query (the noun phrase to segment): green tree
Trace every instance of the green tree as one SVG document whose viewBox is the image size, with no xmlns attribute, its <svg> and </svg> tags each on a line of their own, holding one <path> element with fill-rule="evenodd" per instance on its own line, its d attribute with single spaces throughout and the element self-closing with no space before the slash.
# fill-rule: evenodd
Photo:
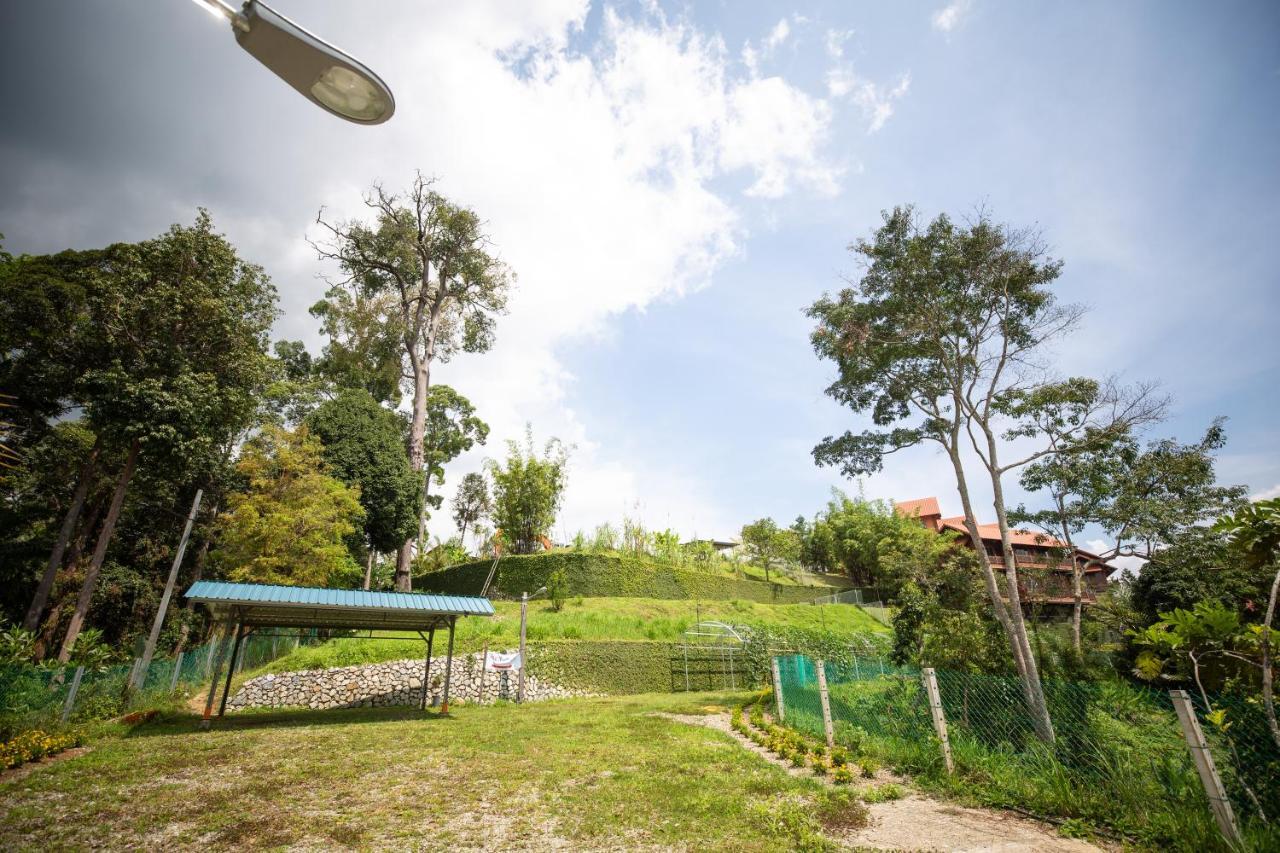
<svg viewBox="0 0 1280 853">
<path fill-rule="evenodd" d="M 487 466 L 493 483 L 493 521 L 501 533 L 502 541 L 516 554 L 534 553 L 540 546 L 541 542 L 551 531 L 563 497 L 567 474 L 568 450 L 558 439 L 552 438 L 545 445 L 540 457 L 535 450 L 531 428 L 527 428 L 524 447 L 513 441 L 508 441 L 508 455 L 504 465 L 490 459 Z"/>
<path fill-rule="evenodd" d="M 364 541 L 373 552 L 393 552 L 416 527 L 419 506 L 418 479 L 410 467 L 403 440 L 404 424 L 397 414 L 379 405 L 367 390 L 352 388 L 343 391 L 334 399 L 321 405 L 305 419 L 305 424 L 323 445 L 323 457 L 330 473 L 345 483 L 359 487 L 361 504 L 364 509 Z"/>
<path fill-rule="evenodd" d="M 1280 497 L 1256 502 L 1220 520 L 1214 527 L 1228 536 L 1232 550 L 1239 555 L 1250 569 L 1275 572 L 1268 595 L 1268 602 L 1258 639 L 1262 677 L 1262 696 L 1269 727 L 1276 744 L 1280 748 L 1280 727 L 1277 723 L 1273 692 L 1273 677 L 1271 651 L 1271 636 L 1280 585 Z"/>
<path fill-rule="evenodd" d="M 1082 655 L 1081 627 L 1083 614 L 1085 559 L 1078 555 L 1073 537 L 1091 523 L 1098 523 L 1107 492 L 1114 487 L 1113 466 L 1107 463 L 1123 448 L 1132 444 L 1132 429 L 1136 424 L 1160 417 L 1166 403 L 1154 398 L 1151 388 L 1123 389 L 1113 381 L 1102 383 L 1087 379 L 1077 379 L 1039 388 L 1025 394 L 1010 395 L 1007 411 L 1021 421 L 1014 437 L 1042 438 L 1052 452 L 1024 467 L 1019 483 L 1030 492 L 1046 491 L 1052 506 L 1035 512 L 1023 506 L 1008 510 L 1011 523 L 1035 525 L 1066 545 L 1057 559 L 1070 561 L 1072 570 L 1072 647 L 1077 656 Z M 1081 426 L 1095 419 L 1096 413 L 1107 408 L 1128 411 L 1109 420 L 1118 428 L 1081 434 Z M 1140 417 L 1134 417 L 1138 408 L 1144 409 Z"/>
<path fill-rule="evenodd" d="M 453 520 L 459 531 L 460 541 L 465 548 L 467 528 L 488 516 L 492 509 L 488 487 L 482 474 L 473 472 L 464 475 L 459 484 L 453 503 Z"/>
<path fill-rule="evenodd" d="M 1079 449 L 1093 436 L 1123 430 L 1127 421 L 1109 408 L 1094 412 L 1063 436 L 1061 446 L 1001 441 L 1030 433 L 1034 400 L 1062 393 L 1071 385 L 1053 379 L 1042 362 L 1043 346 L 1074 328 L 1082 314 L 1079 308 L 1058 304 L 1051 288 L 1061 272 L 1061 263 L 1049 258 L 1035 233 L 999 226 L 983 213 L 970 225 L 959 227 L 944 215 L 923 226 L 910 206 L 884 213 L 884 222 L 871 240 L 859 240 L 850 248 L 866 263 L 863 275 L 834 297 L 824 294 L 807 312 L 818 323 L 810 339 L 818 355 L 835 362 L 839 374 L 826 393 L 855 412 L 869 414 L 876 429 L 827 437 L 813 451 L 819 465 L 836 465 L 849 477 L 879 472 L 888 454 L 929 441 L 941 446 L 952 463 L 969 536 L 980 561 L 991 607 L 1005 632 L 1036 734 L 1048 744 L 1054 741 L 1053 726 L 1022 611 L 1021 592 L 1003 489 L 1005 475 L 1037 460 Z M 986 553 L 976 522 L 962 448 L 973 450 L 994 494 L 993 506 L 1002 542 L 1003 588 Z M 1020 455 L 1010 461 L 1003 456 L 1011 449 Z"/>
<path fill-rule="evenodd" d="M 333 339 L 338 341 L 345 353 L 373 353 L 374 364 L 394 346 L 400 353 L 399 365 L 413 390 L 408 446 L 412 469 L 429 474 L 426 439 L 429 389 L 433 362 L 447 360 L 455 351 L 484 352 L 492 345 L 495 317 L 504 310 L 513 275 L 507 266 L 493 254 L 480 217 L 472 210 L 456 205 L 434 190 L 432 182 L 419 175 L 403 198 L 376 185 L 364 201 L 375 219 L 372 225 L 360 221 L 332 222 L 317 219 L 329 237 L 316 246 L 321 258 L 336 262 L 342 274 L 315 309 Z M 413 538 L 405 540 L 397 555 L 396 589 L 409 591 Z"/>
<path fill-rule="evenodd" d="M 424 442 L 425 466 L 422 479 L 422 500 L 418 523 L 419 548 L 425 543 L 428 507 L 439 509 L 442 497 L 430 495 L 431 483 L 442 486 L 444 482 L 444 466 L 477 444 L 483 445 L 488 438 L 489 426 L 476 415 L 474 407 L 468 399 L 447 385 L 434 385 L 428 391 L 426 430 Z"/>
<path fill-rule="evenodd" d="M 365 519 L 358 487 L 350 487 L 326 473 L 322 444 L 303 426 L 292 432 L 270 425 L 246 444 L 236 468 L 246 484 L 244 489 L 229 495 L 227 509 L 220 518 L 217 546 L 209 558 L 232 581 L 301 586 L 353 585 L 360 572 L 345 542 Z"/>
<path fill-rule="evenodd" d="M 766 580 L 770 580 L 770 568 L 776 564 L 798 561 L 800 550 L 800 540 L 793 530 L 779 528 L 775 520 L 765 517 L 743 526 L 740 536 L 751 561 L 765 570 Z"/>
</svg>

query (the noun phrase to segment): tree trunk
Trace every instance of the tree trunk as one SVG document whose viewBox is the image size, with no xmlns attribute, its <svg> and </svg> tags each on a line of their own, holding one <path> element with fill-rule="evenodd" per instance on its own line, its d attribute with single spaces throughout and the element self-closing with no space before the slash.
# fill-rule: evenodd
<svg viewBox="0 0 1280 853">
<path fill-rule="evenodd" d="M 979 558 L 979 562 L 994 614 L 1005 633 L 1019 678 L 1026 679 L 1026 669 L 1022 648 L 1017 639 L 1008 611 L 1000 595 L 999 584 L 978 528 L 967 484 L 967 479 L 958 448 L 958 428 L 952 428 L 952 442 L 945 447 L 952 462 L 965 521 L 965 528 L 969 535 L 971 544 Z"/>
<path fill-rule="evenodd" d="M 372 548 L 368 550 L 366 570 L 363 581 L 363 590 L 370 590 L 371 586 L 372 570 L 375 559 L 375 554 Z"/>
<path fill-rule="evenodd" d="M 1006 587 L 1010 603 L 1008 610 L 1016 641 L 1022 650 L 1025 672 L 1022 680 L 1030 714 L 1039 739 L 1050 745 L 1054 743 L 1055 735 L 1036 661 L 1030 644 L 1022 611 L 1020 591 L 1018 587 L 1018 572 L 1011 541 L 1000 472 L 998 465 L 995 437 L 986 424 L 981 424 L 987 439 L 989 471 L 993 490 L 993 503 L 1001 538 L 1002 553 L 1006 574 Z"/>
<path fill-rule="evenodd" d="M 1083 603 L 1083 576 L 1085 567 L 1080 564 L 1071 536 L 1064 503 L 1061 494 L 1054 497 L 1058 508 L 1063 537 L 1071 562 L 1073 586 L 1072 638 L 1073 648 L 1078 657 L 1082 656 L 1081 628 Z"/>
<path fill-rule="evenodd" d="M 1276 744 L 1280 748 L 1280 724 L 1278 726 L 1274 702 L 1272 668 L 1270 650 L 1270 640 L 1271 628 L 1277 604 L 1277 594 L 1280 589 L 1280 570 L 1278 570 L 1270 592 L 1269 601 L 1260 641 L 1262 653 L 1262 696 L 1269 727 Z"/>
<path fill-rule="evenodd" d="M 99 574 L 118 519 L 125 494 L 135 469 L 141 443 L 135 438 L 132 442 L 123 468 L 120 474 L 89 565 L 82 584 L 78 600 L 61 647 L 58 658 L 64 664 L 68 661 L 86 617 Z"/>
<path fill-rule="evenodd" d="M 65 552 L 80 516 L 89 490 L 101 448 L 101 438 L 98 437 L 80 469 L 78 482 L 74 491 L 71 504 L 64 519 L 46 567 L 23 621 L 23 627 L 29 631 L 34 631 L 40 626 L 40 619 L 52 590 L 58 572 L 62 566 Z"/>
</svg>

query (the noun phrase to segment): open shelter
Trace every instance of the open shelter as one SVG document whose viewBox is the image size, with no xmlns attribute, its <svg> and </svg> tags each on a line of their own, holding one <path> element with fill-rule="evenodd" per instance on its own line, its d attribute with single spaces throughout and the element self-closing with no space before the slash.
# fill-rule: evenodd
<svg viewBox="0 0 1280 853">
<path fill-rule="evenodd" d="M 423 593 L 380 592 L 208 581 L 199 580 L 184 595 L 191 602 L 206 606 L 215 622 L 228 627 L 218 651 L 201 726 L 208 727 L 228 642 L 232 645 L 218 717 L 224 715 L 230 686 L 243 639 L 251 633 L 280 629 L 331 629 L 365 631 L 412 631 L 426 644 L 423 683 L 422 708 L 426 707 L 427 681 L 436 629 L 447 628 L 449 632 L 441 711 L 447 713 L 456 620 L 464 616 L 494 616 L 494 607 L 487 598 Z"/>
</svg>

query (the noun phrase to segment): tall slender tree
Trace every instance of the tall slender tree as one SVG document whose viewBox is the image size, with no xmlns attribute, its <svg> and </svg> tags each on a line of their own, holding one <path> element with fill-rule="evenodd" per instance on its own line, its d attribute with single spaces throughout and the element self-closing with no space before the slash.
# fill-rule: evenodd
<svg viewBox="0 0 1280 853">
<path fill-rule="evenodd" d="M 1109 421 L 1107 410 L 1085 419 L 1060 448 L 1005 442 L 1026 425 L 1018 408 L 1031 395 L 1061 394 L 1069 384 L 1052 379 L 1041 360 L 1045 345 L 1075 328 L 1082 310 L 1057 303 L 1051 288 L 1061 272 L 1061 263 L 1048 257 L 1036 233 L 999 226 L 982 213 L 968 226 L 958 226 L 944 215 L 923 226 L 911 206 L 884 213 L 884 221 L 871 240 L 859 240 L 849 248 L 865 262 L 865 272 L 837 295 L 820 297 L 807 312 L 818 323 L 810 339 L 819 356 L 833 361 L 840 372 L 826 393 L 855 412 L 868 412 L 876 429 L 827 437 L 813 451 L 818 464 L 839 466 L 849 477 L 880 471 L 887 455 L 930 440 L 943 448 L 951 462 L 971 543 L 978 555 L 993 612 L 1005 633 L 1037 736 L 1051 744 L 1055 735 L 1037 665 L 1028 636 L 1003 487 L 1003 476 L 1041 458 L 1078 451 L 1090 437 L 1123 428 Z M 1001 542 L 1002 583 L 987 553 L 976 522 L 965 456 L 971 449 L 990 483 Z M 1019 455 L 1010 462 L 1002 457 L 1011 447 Z"/>
<path fill-rule="evenodd" d="M 495 316 L 504 311 L 513 273 L 493 252 L 481 218 L 473 211 L 449 201 L 434 189 L 433 182 L 419 174 L 405 196 L 390 193 L 377 184 L 364 200 L 374 221 L 326 221 L 322 211 L 316 220 L 324 235 L 315 245 L 321 259 L 336 262 L 341 274 L 315 309 L 330 336 L 341 339 L 346 350 L 386 351 L 386 343 L 394 340 L 402 351 L 401 373 L 412 389 L 412 411 L 408 441 L 411 464 L 417 473 L 427 470 L 426 445 L 428 398 L 433 363 L 447 360 L 455 351 L 483 352 L 492 345 Z M 397 590 L 409 591 L 413 540 L 411 536 L 398 549 L 395 582 Z"/>
</svg>

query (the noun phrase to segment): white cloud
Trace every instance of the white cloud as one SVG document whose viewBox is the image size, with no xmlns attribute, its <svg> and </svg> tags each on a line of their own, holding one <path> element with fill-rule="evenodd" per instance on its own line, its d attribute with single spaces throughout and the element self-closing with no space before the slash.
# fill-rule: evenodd
<svg viewBox="0 0 1280 853">
<path fill-rule="evenodd" d="M 641 464 L 612 442 L 591 435 L 569 401 L 573 381 L 556 352 L 568 341 L 607 334 L 610 318 L 701 286 L 722 261 L 738 251 L 744 235 L 738 195 L 724 188 L 741 177 L 745 196 L 772 199 L 800 191 L 836 194 L 841 171 L 824 155 L 832 107 L 781 77 L 754 74 L 754 54 L 744 51 L 745 74 L 733 62 L 721 38 L 654 10 L 636 19 L 606 8 L 599 39 L 587 50 L 570 47 L 586 10 L 580 3 L 535 4 L 513 22 L 506 4 L 461 4 L 426 28 L 399 33 L 405 44 L 384 52 L 402 63 L 381 73 L 401 82 L 396 99 L 404 105 L 375 158 L 387 185 L 404 184 L 417 166 L 442 176 L 441 191 L 476 208 L 489 221 L 492 240 L 520 277 L 506 317 L 500 319 L 495 350 L 480 357 L 463 356 L 434 370 L 433 381 L 451 383 L 467 394 L 494 429 L 489 445 L 454 463 L 445 490 L 449 498 L 458 473 L 477 467 L 483 455 L 501 456 L 505 439 L 522 437 L 525 421 L 532 422 L 538 443 L 552 434 L 575 446 L 559 535 L 620 517 L 625 508 L 651 525 L 722 530 L 728 519 L 717 518 L 711 486 L 672 466 Z M 356 214 L 359 185 L 329 192 L 348 201 L 342 212 Z M 784 18 L 764 43 L 774 47 L 788 37 L 791 27 Z M 448 535 L 447 513 L 438 513 L 433 532 Z"/>
<path fill-rule="evenodd" d="M 1280 497 L 1280 484 L 1276 484 L 1269 488 L 1260 491 L 1249 496 L 1250 502 L 1256 502 Z"/>
<path fill-rule="evenodd" d="M 790 24 L 786 18 L 782 18 L 775 25 L 765 39 L 764 44 L 764 50 L 766 54 L 770 53 L 787 40 L 791 30 Z"/>
<path fill-rule="evenodd" d="M 836 29 L 829 29 L 826 34 L 826 39 L 825 44 L 828 55 L 833 59 L 839 60 L 843 58 L 844 54 L 844 44 L 853 37 L 855 31 L 851 29 L 838 30 Z"/>
<path fill-rule="evenodd" d="M 949 33 L 958 27 L 970 11 L 972 4 L 972 0 L 954 0 L 946 6 L 936 11 L 931 18 L 931 23 L 933 28 L 942 32 Z"/>
<path fill-rule="evenodd" d="M 909 73 L 903 74 L 895 85 L 887 87 L 858 75 L 849 63 L 839 63 L 827 71 L 826 82 L 828 92 L 832 98 L 847 98 L 859 107 L 867 123 L 869 134 L 880 130 L 893 114 L 896 102 L 906 95 L 909 90 L 911 79 Z"/>
</svg>

